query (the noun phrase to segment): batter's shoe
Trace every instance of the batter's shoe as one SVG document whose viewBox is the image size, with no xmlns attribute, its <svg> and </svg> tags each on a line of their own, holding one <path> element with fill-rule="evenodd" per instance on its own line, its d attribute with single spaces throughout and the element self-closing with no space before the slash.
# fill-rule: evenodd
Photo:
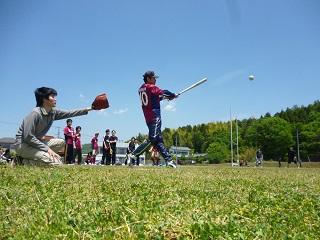
<svg viewBox="0 0 320 240">
<path fill-rule="evenodd" d="M 168 166 L 172 168 L 177 168 L 177 167 L 176 163 L 172 160 L 168 162 Z"/>
</svg>

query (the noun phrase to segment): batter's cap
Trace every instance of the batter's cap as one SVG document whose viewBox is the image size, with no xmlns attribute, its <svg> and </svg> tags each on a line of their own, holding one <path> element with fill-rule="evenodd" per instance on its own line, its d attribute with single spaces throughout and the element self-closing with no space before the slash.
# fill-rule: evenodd
<svg viewBox="0 0 320 240">
<path fill-rule="evenodd" d="M 145 74 L 143 76 L 143 77 L 147 77 L 152 78 L 150 77 L 158 78 L 160 77 L 156 75 L 155 76 L 154 71 L 149 71 L 145 72 Z"/>
</svg>

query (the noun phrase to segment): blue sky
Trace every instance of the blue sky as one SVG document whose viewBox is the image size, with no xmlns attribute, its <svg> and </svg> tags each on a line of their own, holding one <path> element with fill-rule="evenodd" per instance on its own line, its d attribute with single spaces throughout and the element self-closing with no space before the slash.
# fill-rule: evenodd
<svg viewBox="0 0 320 240">
<path fill-rule="evenodd" d="M 170 102 L 162 101 L 163 129 L 220 121 L 229 121 L 231 107 L 233 116 L 241 119 L 253 117 L 258 118 L 268 112 L 272 115 L 289 107 L 307 105 L 319 100 L 320 80 L 320 0 L 214 0 L 180 0 L 144 0 L 94 1 L 72 0 L 38 1 L 0 0 L 0 74 L 1 92 L 0 97 L 2 108 L 0 124 L 0 137 L 14 137 L 22 120 L 35 106 L 34 90 L 41 86 L 54 87 L 58 92 L 57 107 L 63 109 L 76 109 L 90 106 L 96 95 L 105 92 L 109 98 L 110 108 L 106 110 L 90 112 L 87 116 L 73 118 L 73 126 L 81 125 L 83 134 L 82 143 L 89 143 L 95 132 L 103 134 L 106 129 L 116 129 L 119 140 L 127 140 L 139 133 L 147 134 L 147 129 L 141 109 L 137 90 L 143 82 L 142 76 L 146 70 L 154 70 L 160 77 L 156 83 L 160 88 L 178 92 L 205 77 L 209 81 Z M 65 119 L 55 122 L 48 134 L 56 136 L 60 126 L 60 137 L 66 124 Z M 254 81 L 247 80 L 250 74 L 256 76 Z"/>
</svg>

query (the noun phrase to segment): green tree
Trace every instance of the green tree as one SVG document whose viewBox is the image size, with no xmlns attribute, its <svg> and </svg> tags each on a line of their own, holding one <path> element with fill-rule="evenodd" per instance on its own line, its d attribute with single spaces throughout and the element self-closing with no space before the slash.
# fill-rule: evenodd
<svg viewBox="0 0 320 240">
<path fill-rule="evenodd" d="M 301 130 L 299 139 L 300 143 L 301 157 L 304 158 L 308 157 L 310 155 L 320 155 L 320 116 L 319 118 L 305 125 L 303 125 Z"/>
<path fill-rule="evenodd" d="M 225 144 L 221 144 L 217 142 L 215 142 L 210 144 L 207 150 L 207 158 L 210 164 L 211 163 L 218 163 L 227 162 L 229 158 L 230 154 L 230 152 L 228 148 Z"/>
<path fill-rule="evenodd" d="M 205 143 L 205 138 L 200 131 L 195 131 L 197 132 L 193 132 L 192 136 L 192 140 L 194 148 L 196 153 L 200 153 L 204 152 L 203 147 L 204 141 Z"/>
<path fill-rule="evenodd" d="M 245 139 L 251 146 L 255 147 L 259 147 L 262 149 L 265 159 L 277 159 L 280 157 L 284 157 L 287 151 L 288 147 L 294 143 L 293 136 L 291 132 L 291 128 L 290 124 L 286 121 L 280 118 L 276 117 L 270 118 L 262 118 L 254 122 L 252 126 L 249 127 L 246 134 Z"/>
</svg>

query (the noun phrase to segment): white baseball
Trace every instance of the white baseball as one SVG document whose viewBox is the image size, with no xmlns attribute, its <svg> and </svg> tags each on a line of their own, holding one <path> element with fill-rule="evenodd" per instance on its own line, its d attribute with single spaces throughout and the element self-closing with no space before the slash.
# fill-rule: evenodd
<svg viewBox="0 0 320 240">
<path fill-rule="evenodd" d="M 254 76 L 252 75 L 250 75 L 249 78 L 249 80 L 252 80 L 250 81 L 254 80 Z"/>
</svg>

